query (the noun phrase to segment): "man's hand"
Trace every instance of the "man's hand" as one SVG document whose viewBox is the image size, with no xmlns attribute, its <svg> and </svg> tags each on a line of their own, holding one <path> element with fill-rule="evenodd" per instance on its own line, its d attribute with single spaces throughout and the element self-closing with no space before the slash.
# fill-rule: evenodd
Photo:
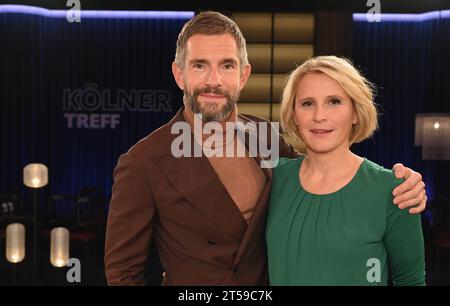
<svg viewBox="0 0 450 306">
<path fill-rule="evenodd" d="M 397 205 L 401 209 L 412 207 L 409 211 L 410 214 L 417 214 L 425 210 L 427 198 L 425 190 L 425 183 L 422 181 L 422 177 L 420 173 L 414 171 L 408 167 L 404 167 L 401 163 L 396 163 L 393 168 L 395 175 L 398 179 L 402 178 L 406 179 L 403 183 L 398 186 L 393 190 L 393 194 L 394 198 L 393 203 Z"/>
</svg>

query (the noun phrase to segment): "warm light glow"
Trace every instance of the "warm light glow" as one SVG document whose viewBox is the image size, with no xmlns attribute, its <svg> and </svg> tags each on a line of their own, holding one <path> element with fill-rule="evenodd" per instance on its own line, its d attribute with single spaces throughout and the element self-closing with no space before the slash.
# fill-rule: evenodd
<svg viewBox="0 0 450 306">
<path fill-rule="evenodd" d="M 414 144 L 417 146 L 422 146 L 422 159 L 427 160 L 450 160 L 450 113 L 420 113 L 416 114 L 415 127 L 415 135 Z"/>
<path fill-rule="evenodd" d="M 54 265 L 57 267 L 62 267 L 66 266 L 67 262 L 63 259 L 56 259 Z"/>
<path fill-rule="evenodd" d="M 26 186 L 32 188 L 40 188 L 45 186 L 48 182 L 48 170 L 46 166 L 42 164 L 30 164 L 26 166 L 25 167 L 23 171 L 23 181 Z"/>
<path fill-rule="evenodd" d="M 24 259 L 25 255 L 25 229 L 24 225 L 18 223 L 14 223 L 7 226 L 6 233 L 6 257 L 9 262 L 14 263 L 19 263 Z"/>
<path fill-rule="evenodd" d="M 63 267 L 67 265 L 69 258 L 69 231 L 65 228 L 60 227 L 54 228 L 51 232 L 51 239 L 50 246 L 51 244 L 50 255 L 50 261 L 53 266 L 58 267 Z"/>
</svg>

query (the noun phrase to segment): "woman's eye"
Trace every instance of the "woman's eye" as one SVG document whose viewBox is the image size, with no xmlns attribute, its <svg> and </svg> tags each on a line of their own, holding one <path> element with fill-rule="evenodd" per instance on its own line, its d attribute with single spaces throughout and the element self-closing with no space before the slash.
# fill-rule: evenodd
<svg viewBox="0 0 450 306">
<path fill-rule="evenodd" d="M 328 102 L 332 105 L 340 105 L 341 103 L 342 102 L 338 99 L 332 99 Z"/>
<path fill-rule="evenodd" d="M 308 107 L 312 106 L 312 102 L 310 101 L 303 101 L 302 103 L 301 101 L 301 106 L 304 107 Z"/>
</svg>

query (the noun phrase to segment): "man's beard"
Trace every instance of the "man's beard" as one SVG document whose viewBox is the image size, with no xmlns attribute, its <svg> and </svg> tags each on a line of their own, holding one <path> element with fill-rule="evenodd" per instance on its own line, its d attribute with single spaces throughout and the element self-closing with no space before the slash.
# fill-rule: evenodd
<svg viewBox="0 0 450 306">
<path fill-rule="evenodd" d="M 239 96 L 239 91 L 235 96 L 231 96 L 228 92 L 223 91 L 222 89 L 218 88 L 205 87 L 201 89 L 198 88 L 194 90 L 192 94 L 189 94 L 186 90 L 184 93 L 184 97 L 183 97 L 185 105 L 191 109 L 194 114 L 200 113 L 202 116 L 202 120 L 206 122 L 219 121 L 217 122 L 225 121 L 228 119 L 234 110 Z M 226 103 L 221 106 L 215 103 L 206 103 L 203 106 L 198 100 L 198 96 L 203 93 L 208 94 L 210 93 L 224 96 L 226 99 Z"/>
</svg>

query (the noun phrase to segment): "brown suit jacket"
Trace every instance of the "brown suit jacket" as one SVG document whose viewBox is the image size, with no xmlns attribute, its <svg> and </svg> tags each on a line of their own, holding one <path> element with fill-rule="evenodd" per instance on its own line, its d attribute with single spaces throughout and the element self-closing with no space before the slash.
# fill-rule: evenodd
<svg viewBox="0 0 450 306">
<path fill-rule="evenodd" d="M 171 153 L 171 143 L 178 135 L 171 134 L 172 124 L 184 120 L 182 108 L 171 121 L 141 140 L 126 153 L 121 156 L 114 171 L 114 179 L 107 226 L 105 249 L 105 268 L 108 285 L 145 285 L 143 271 L 151 243 L 156 244 L 165 273 L 163 285 L 266 285 L 268 281 L 267 272 L 265 237 L 265 222 L 271 186 L 271 173 L 269 169 L 263 169 L 266 176 L 265 186 L 256 205 L 251 221 L 248 225 L 237 207 L 223 186 L 206 157 L 188 157 L 174 158 Z M 295 152 L 280 138 L 280 156 L 295 157 Z M 246 122 L 264 120 L 251 116 L 238 115 L 239 120 Z M 256 157 L 258 164 L 260 159 Z"/>
</svg>

